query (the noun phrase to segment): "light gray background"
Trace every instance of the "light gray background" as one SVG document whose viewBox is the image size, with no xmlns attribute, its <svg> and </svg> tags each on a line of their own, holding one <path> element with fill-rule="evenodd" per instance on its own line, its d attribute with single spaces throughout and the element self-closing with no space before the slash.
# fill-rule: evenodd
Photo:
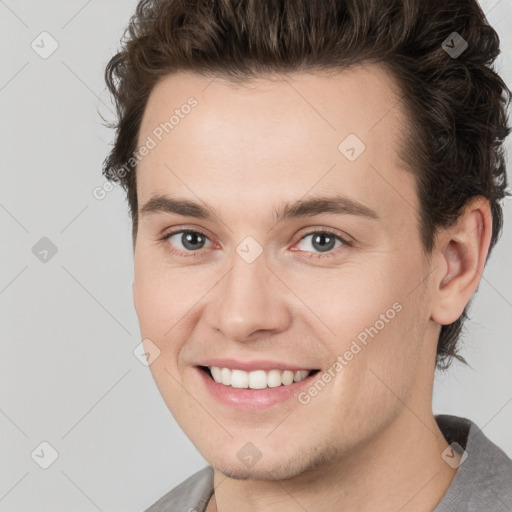
<svg viewBox="0 0 512 512">
<path fill-rule="evenodd" d="M 128 209 L 123 190 L 117 187 L 102 200 L 95 199 L 91 191 L 104 183 L 100 168 L 114 134 L 103 126 L 97 110 L 112 120 L 112 106 L 103 81 L 104 67 L 118 45 L 123 29 L 136 5 L 136 0 L 62 0 L 56 1 L 0 0 L 0 126 L 1 154 L 0 221 L 1 225 L 0 306 L 1 310 L 0 411 L 0 512 L 141 511 L 206 463 L 174 421 L 159 394 L 148 369 L 132 353 L 141 340 L 131 294 L 133 270 Z M 457 365 L 436 379 L 434 411 L 467 416 L 484 428 L 485 434 L 512 456 L 512 344 L 510 338 L 512 307 L 512 205 L 510 199 L 505 205 L 506 229 L 487 267 L 472 308 L 463 353 L 473 368 Z M 501 36 L 503 52 L 498 67 L 507 83 L 512 83 L 512 34 L 504 30 L 512 24 L 511 0 L 490 0 L 481 3 Z M 48 31 L 60 46 L 48 59 L 42 59 L 30 46 L 42 31 Z M 57 460 L 44 471 L 30 455 L 45 440 L 59 453 Z M 57 245 L 58 253 L 45 264 L 35 257 L 31 248 L 44 236 Z M 507 145 L 510 165 L 512 155 L 510 138 Z"/>
</svg>

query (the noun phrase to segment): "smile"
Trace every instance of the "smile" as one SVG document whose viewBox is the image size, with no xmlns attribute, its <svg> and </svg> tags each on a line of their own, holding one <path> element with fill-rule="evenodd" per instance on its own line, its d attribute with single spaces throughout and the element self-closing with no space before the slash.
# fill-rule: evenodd
<svg viewBox="0 0 512 512">
<path fill-rule="evenodd" d="M 243 370 L 226 368 L 226 367 L 209 366 L 208 368 L 213 378 L 217 383 L 234 388 L 264 389 L 290 385 L 294 382 L 299 382 L 305 379 L 313 372 L 318 370 L 306 370 L 296 371 L 273 369 L 268 371 L 262 370 L 257 370 L 249 372 Z"/>
<path fill-rule="evenodd" d="M 320 370 L 255 370 L 248 372 L 243 370 L 212 366 L 197 366 L 196 370 L 208 394 L 218 402 L 232 408 L 244 411 L 256 412 L 285 402 L 292 399 L 307 386 L 311 385 L 316 375 Z"/>
</svg>

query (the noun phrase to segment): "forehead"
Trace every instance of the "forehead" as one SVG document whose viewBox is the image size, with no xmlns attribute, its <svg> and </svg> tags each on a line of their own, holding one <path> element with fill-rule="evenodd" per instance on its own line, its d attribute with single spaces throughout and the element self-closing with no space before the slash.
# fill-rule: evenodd
<svg viewBox="0 0 512 512">
<path fill-rule="evenodd" d="M 167 193 L 213 199 L 214 207 L 231 200 L 258 207 L 267 202 L 293 201 L 310 191 L 324 194 L 335 189 L 374 206 L 383 212 L 397 207 L 397 199 L 415 204 L 414 184 L 398 156 L 399 139 L 407 134 L 407 120 L 397 86 L 391 74 L 381 65 L 356 66 L 337 73 L 296 73 L 255 79 L 237 84 L 221 79 L 182 72 L 165 77 L 154 88 L 148 100 L 139 132 L 138 148 L 150 142 L 153 147 L 139 163 L 137 169 L 139 206 L 155 194 Z"/>
</svg>

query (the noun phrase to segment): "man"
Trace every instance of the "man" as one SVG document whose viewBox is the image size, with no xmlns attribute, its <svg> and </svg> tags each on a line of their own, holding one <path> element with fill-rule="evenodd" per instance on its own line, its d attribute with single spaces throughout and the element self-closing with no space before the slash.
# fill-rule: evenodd
<svg viewBox="0 0 512 512">
<path fill-rule="evenodd" d="M 312 1 L 308 0 L 141 0 L 129 26 L 127 42 L 106 68 L 106 78 L 119 112 L 115 144 L 104 166 L 105 175 L 125 186 L 132 215 L 135 264 L 134 301 L 152 375 L 173 416 L 209 464 L 159 500 L 148 511 L 438 511 L 512 510 L 512 461 L 468 419 L 432 414 L 432 390 L 435 366 L 445 369 L 457 353 L 457 342 L 468 305 L 502 227 L 501 199 L 505 196 L 506 174 L 501 145 L 508 132 L 506 109 L 511 93 L 490 66 L 499 52 L 499 42 L 475 0 Z"/>
</svg>

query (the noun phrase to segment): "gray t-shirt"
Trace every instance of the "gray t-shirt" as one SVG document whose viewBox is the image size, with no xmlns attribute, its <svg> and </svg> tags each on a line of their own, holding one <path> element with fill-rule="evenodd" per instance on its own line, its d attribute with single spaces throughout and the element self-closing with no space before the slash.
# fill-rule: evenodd
<svg viewBox="0 0 512 512">
<path fill-rule="evenodd" d="M 437 415 L 435 418 L 444 436 L 449 444 L 456 442 L 467 451 L 467 457 L 459 467 L 455 477 L 443 498 L 433 512 L 512 512 L 512 461 L 500 448 L 490 441 L 474 423 L 468 419 L 449 415 Z M 173 489 L 148 508 L 145 512 L 204 512 L 213 492 L 213 467 L 206 466 Z"/>
</svg>

